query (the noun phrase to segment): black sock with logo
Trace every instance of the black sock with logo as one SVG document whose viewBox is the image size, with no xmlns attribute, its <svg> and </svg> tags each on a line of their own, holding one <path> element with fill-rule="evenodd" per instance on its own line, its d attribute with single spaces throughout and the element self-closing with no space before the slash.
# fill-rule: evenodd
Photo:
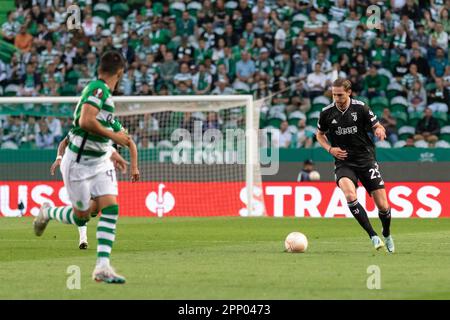
<svg viewBox="0 0 450 320">
<path fill-rule="evenodd" d="M 371 237 L 377 235 L 375 231 L 373 229 L 370 223 L 369 219 L 365 210 L 362 206 L 363 205 L 359 204 L 358 200 L 351 202 L 348 203 L 348 206 L 352 214 L 358 222 L 364 229 L 368 234 L 370 238 Z"/>
<path fill-rule="evenodd" d="M 383 230 L 382 232 L 384 237 L 388 237 L 390 235 L 390 231 L 391 213 L 391 208 L 390 208 L 385 212 L 379 211 L 379 213 L 378 214 L 382 224 Z"/>
</svg>

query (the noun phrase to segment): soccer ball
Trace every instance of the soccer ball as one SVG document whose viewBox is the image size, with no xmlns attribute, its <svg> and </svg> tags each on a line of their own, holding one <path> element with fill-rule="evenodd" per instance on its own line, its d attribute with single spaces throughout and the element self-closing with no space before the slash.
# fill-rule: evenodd
<svg viewBox="0 0 450 320">
<path fill-rule="evenodd" d="M 285 243 L 285 247 L 287 252 L 294 253 L 301 253 L 305 252 L 308 246 L 308 241 L 306 237 L 303 233 L 297 232 L 291 232 L 286 238 Z"/>
<path fill-rule="evenodd" d="M 320 180 L 320 173 L 317 171 L 311 171 L 309 175 L 310 180 L 312 181 L 316 181 Z"/>
</svg>

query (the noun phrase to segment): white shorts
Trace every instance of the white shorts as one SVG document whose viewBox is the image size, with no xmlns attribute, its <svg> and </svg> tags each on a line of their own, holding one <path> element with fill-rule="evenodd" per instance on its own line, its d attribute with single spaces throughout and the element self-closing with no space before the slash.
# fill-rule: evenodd
<svg viewBox="0 0 450 320">
<path fill-rule="evenodd" d="M 90 200 L 97 197 L 107 195 L 118 196 L 118 184 L 115 169 L 113 163 L 109 158 L 99 162 L 89 165 L 77 163 L 73 157 L 69 156 L 69 152 L 66 152 L 62 160 L 60 168 L 69 199 L 74 207 L 83 211 L 89 209 Z"/>
</svg>

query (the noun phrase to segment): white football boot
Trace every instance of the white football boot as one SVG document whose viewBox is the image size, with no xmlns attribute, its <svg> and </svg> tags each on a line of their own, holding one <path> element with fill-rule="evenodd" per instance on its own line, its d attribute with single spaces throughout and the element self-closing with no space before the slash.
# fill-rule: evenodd
<svg viewBox="0 0 450 320">
<path fill-rule="evenodd" d="M 34 219 L 33 224 L 34 231 L 36 236 L 41 236 L 43 233 L 50 219 L 46 217 L 46 216 L 43 211 L 45 209 L 49 208 L 50 204 L 48 202 L 44 202 L 41 206 L 37 217 Z"/>
<path fill-rule="evenodd" d="M 372 236 L 371 239 L 373 245 L 376 250 L 378 250 L 385 246 L 385 245 L 379 236 L 375 235 L 377 236 Z"/>
<path fill-rule="evenodd" d="M 395 251 L 394 239 L 393 239 L 391 235 L 387 236 L 389 237 L 384 237 L 385 245 L 386 243 L 386 248 L 387 252 L 392 253 L 396 252 Z"/>
<path fill-rule="evenodd" d="M 124 277 L 116 273 L 114 269 L 110 266 L 96 266 L 93 272 L 92 276 L 93 280 L 97 281 L 98 282 L 103 282 L 113 284 L 122 284 L 126 281 Z"/>
</svg>

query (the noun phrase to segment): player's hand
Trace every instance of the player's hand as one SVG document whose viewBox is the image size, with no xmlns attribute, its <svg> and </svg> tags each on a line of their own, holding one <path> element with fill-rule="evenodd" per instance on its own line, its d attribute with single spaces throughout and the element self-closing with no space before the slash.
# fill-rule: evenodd
<svg viewBox="0 0 450 320">
<path fill-rule="evenodd" d="M 130 142 L 131 138 L 130 137 L 127 133 L 123 131 L 121 131 L 114 133 L 114 135 L 112 136 L 112 140 L 118 144 L 122 146 L 128 146 Z"/>
<path fill-rule="evenodd" d="M 132 182 L 136 182 L 139 181 L 140 177 L 140 175 L 139 171 L 137 167 L 132 167 L 131 172 L 131 178 Z"/>
<path fill-rule="evenodd" d="M 336 158 L 340 160 L 345 160 L 347 156 L 347 151 L 343 150 L 338 147 L 334 147 L 330 149 L 330 153 Z"/>
<path fill-rule="evenodd" d="M 375 133 L 374 133 L 376 137 L 382 141 L 385 140 L 386 136 L 385 128 L 380 126 L 376 128 Z"/>
<path fill-rule="evenodd" d="M 51 164 L 50 172 L 52 176 L 55 174 L 55 171 L 58 166 L 60 166 L 62 160 L 61 159 L 57 159 L 57 161 L 56 159 L 52 165 Z"/>
<path fill-rule="evenodd" d="M 114 165 L 122 174 L 126 174 L 127 172 L 127 165 L 130 163 L 122 159 L 115 159 L 114 161 Z"/>
</svg>

